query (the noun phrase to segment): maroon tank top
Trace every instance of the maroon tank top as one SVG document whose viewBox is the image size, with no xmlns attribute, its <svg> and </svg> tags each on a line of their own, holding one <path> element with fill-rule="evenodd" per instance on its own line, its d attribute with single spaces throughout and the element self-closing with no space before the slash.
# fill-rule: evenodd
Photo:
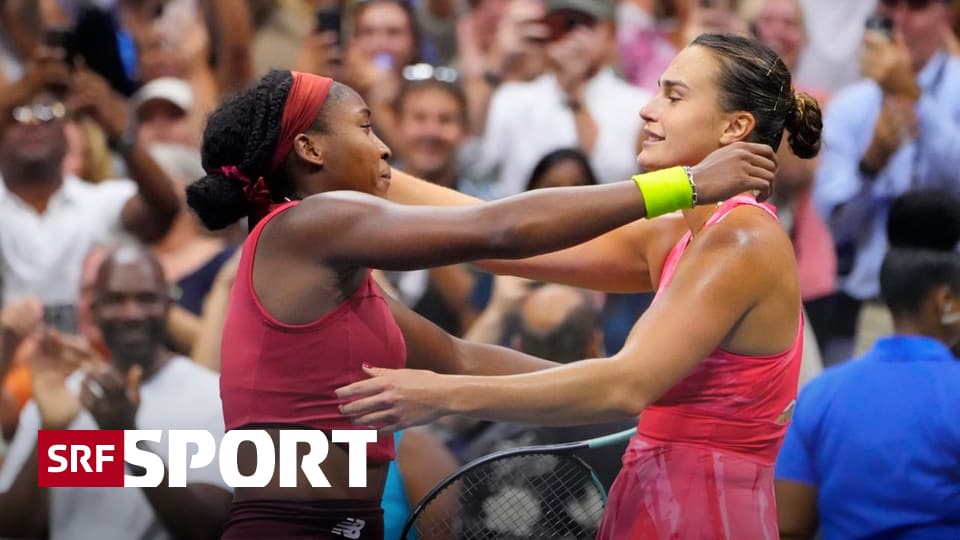
<svg viewBox="0 0 960 540">
<path fill-rule="evenodd" d="M 275 425 L 299 426 L 327 431 L 334 429 L 358 429 L 357 425 L 339 413 L 339 406 L 346 401 L 338 399 L 334 392 L 339 387 L 368 378 L 362 369 L 363 363 L 378 367 L 403 368 L 406 360 L 405 342 L 388 306 L 369 272 L 359 288 L 333 310 L 314 321 L 304 324 L 286 324 L 276 319 L 265 309 L 254 291 L 252 273 L 257 244 L 263 229 L 271 219 L 297 204 L 293 202 L 278 206 L 258 223 L 245 240 L 222 336 L 220 385 L 225 425 L 227 430 L 250 426 Z M 368 446 L 368 460 L 379 463 L 395 459 L 393 436 L 381 434 L 376 444 Z"/>
</svg>

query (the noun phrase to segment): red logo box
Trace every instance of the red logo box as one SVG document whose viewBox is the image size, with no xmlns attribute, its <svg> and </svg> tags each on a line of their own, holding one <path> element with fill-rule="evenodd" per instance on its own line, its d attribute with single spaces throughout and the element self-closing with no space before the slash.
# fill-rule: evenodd
<svg viewBox="0 0 960 540">
<path fill-rule="evenodd" d="M 38 430 L 38 487 L 122 487 L 124 483 L 124 460 L 123 456 L 124 432 L 119 430 Z"/>
</svg>

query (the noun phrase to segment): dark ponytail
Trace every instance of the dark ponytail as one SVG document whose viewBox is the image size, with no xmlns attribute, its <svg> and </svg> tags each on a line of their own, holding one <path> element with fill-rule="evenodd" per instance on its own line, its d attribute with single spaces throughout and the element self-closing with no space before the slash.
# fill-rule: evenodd
<svg viewBox="0 0 960 540">
<path fill-rule="evenodd" d="M 188 206 L 194 211 L 207 229 L 211 230 L 221 230 L 248 216 L 251 208 L 241 185 L 227 177 L 218 170 L 210 173 L 189 185 L 186 190 L 186 198 Z"/>
<path fill-rule="evenodd" d="M 203 167 L 208 174 L 186 187 L 187 203 L 208 229 L 217 230 L 227 227 L 250 214 L 251 208 L 241 183 L 235 178 L 226 176 L 221 169 L 225 167 L 235 167 L 244 176 L 253 180 L 264 177 L 274 202 L 282 200 L 290 191 L 290 183 L 281 171 L 270 171 L 271 162 L 280 132 L 284 106 L 293 81 L 291 73 L 287 71 L 271 71 L 253 86 L 226 99 L 209 118 L 205 129 L 201 154 Z"/>
<path fill-rule="evenodd" d="M 788 132 L 788 143 L 793 151 L 798 157 L 806 159 L 813 158 L 818 154 L 821 142 L 822 120 L 822 114 L 818 102 L 808 94 L 801 92 L 794 94 L 794 105 L 788 110 L 785 127 Z"/>
</svg>

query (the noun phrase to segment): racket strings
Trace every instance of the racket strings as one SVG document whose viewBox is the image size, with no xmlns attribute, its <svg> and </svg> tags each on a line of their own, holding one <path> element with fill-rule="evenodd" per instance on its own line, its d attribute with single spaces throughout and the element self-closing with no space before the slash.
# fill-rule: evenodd
<svg viewBox="0 0 960 540">
<path fill-rule="evenodd" d="M 588 468 L 580 461 L 571 457 L 548 454 L 523 454 L 502 457 L 470 470 L 456 479 L 438 494 L 417 517 L 412 529 L 421 540 L 484 540 L 543 539 L 574 540 L 595 538 L 604 508 L 604 495 Z"/>
</svg>

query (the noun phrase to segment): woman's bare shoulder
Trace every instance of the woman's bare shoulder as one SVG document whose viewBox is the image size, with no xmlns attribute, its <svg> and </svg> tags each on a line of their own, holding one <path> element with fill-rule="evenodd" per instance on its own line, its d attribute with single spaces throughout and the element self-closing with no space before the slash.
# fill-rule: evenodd
<svg viewBox="0 0 960 540">
<path fill-rule="evenodd" d="M 705 248 L 719 248 L 732 247 L 743 248 L 747 254 L 754 251 L 771 255 L 780 250 L 788 250 L 792 255 L 792 243 L 786 231 L 780 222 L 765 209 L 750 205 L 741 205 L 731 210 L 718 221 L 701 233 L 701 240 L 699 244 Z"/>
</svg>

